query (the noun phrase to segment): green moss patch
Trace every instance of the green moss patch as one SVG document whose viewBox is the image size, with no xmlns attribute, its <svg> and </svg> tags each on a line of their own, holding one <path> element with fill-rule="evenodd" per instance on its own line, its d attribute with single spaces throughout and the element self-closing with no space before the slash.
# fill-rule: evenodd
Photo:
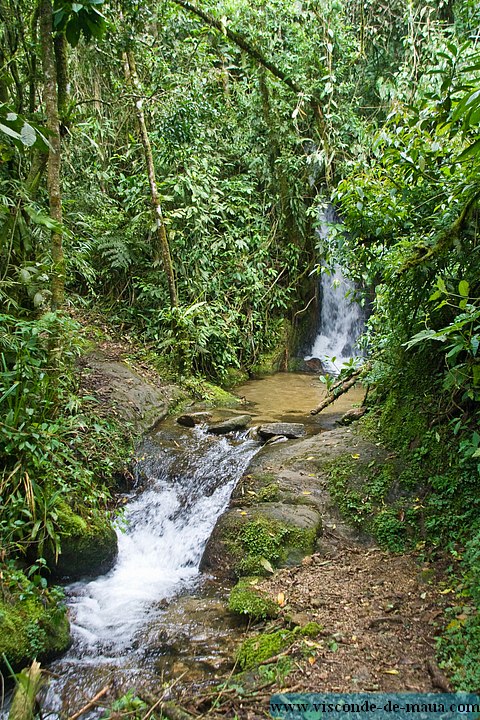
<svg viewBox="0 0 480 720">
<path fill-rule="evenodd" d="M 227 545 L 232 555 L 236 558 L 235 569 L 238 576 L 252 575 L 256 574 L 263 575 L 268 574 L 269 566 L 276 567 L 298 563 L 307 554 L 312 553 L 317 535 L 317 528 L 302 528 L 259 516 L 241 525 L 227 539 Z"/>
<path fill-rule="evenodd" d="M 237 614 L 244 615 L 254 620 L 263 620 L 276 617 L 278 613 L 278 606 L 264 593 L 255 587 L 256 579 L 250 577 L 248 578 L 242 578 L 232 590 L 229 599 L 229 610 Z"/>
<path fill-rule="evenodd" d="M 4 655 L 14 670 L 36 658 L 43 659 L 50 658 L 66 650 L 70 644 L 70 629 L 65 607 L 62 601 L 63 593 L 57 589 L 48 590 L 40 586 L 38 587 L 19 570 L 2 569 L 3 579 L 1 583 L 0 616 L 0 659 Z"/>
<path fill-rule="evenodd" d="M 293 632 L 285 629 L 281 629 L 271 633 L 266 633 L 249 638 L 243 642 L 236 652 L 235 659 L 241 669 L 245 670 L 254 668 L 288 648 L 294 642 L 295 636 Z"/>
<path fill-rule="evenodd" d="M 66 504 L 62 504 L 59 513 L 61 528 L 60 536 L 61 552 L 56 560 L 52 553 L 47 553 L 47 560 L 54 576 L 60 578 L 76 579 L 85 576 L 98 574 L 107 571 L 112 565 L 115 560 L 118 548 L 117 537 L 108 517 L 84 517 L 72 511 Z"/>
</svg>

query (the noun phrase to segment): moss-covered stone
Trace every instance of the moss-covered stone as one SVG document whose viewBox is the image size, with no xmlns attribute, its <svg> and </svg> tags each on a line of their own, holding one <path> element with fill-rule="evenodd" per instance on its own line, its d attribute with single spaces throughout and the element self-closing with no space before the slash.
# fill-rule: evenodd
<svg viewBox="0 0 480 720">
<path fill-rule="evenodd" d="M 205 400 L 205 404 L 210 407 L 218 407 L 227 406 L 229 407 L 241 404 L 241 399 L 226 390 L 218 386 L 204 381 Z"/>
<path fill-rule="evenodd" d="M 298 633 L 303 636 L 311 638 L 316 636 L 320 634 L 323 630 L 323 626 L 313 620 L 305 625 L 299 628 Z"/>
<path fill-rule="evenodd" d="M 225 373 L 222 379 L 222 384 L 224 388 L 229 389 L 234 387 L 248 380 L 249 378 L 248 374 L 244 371 L 240 369 L 236 368 L 228 368 Z"/>
<path fill-rule="evenodd" d="M 302 505 L 297 506 L 273 502 L 265 502 L 254 506 L 230 510 L 219 519 L 202 558 L 201 568 L 232 577 L 267 574 L 271 568 L 298 564 L 304 556 L 310 554 L 314 551 L 316 540 L 321 531 L 321 517 L 315 509 Z"/>
<path fill-rule="evenodd" d="M 259 634 L 244 641 L 237 650 L 235 658 L 240 668 L 245 670 L 257 667 L 258 665 L 275 656 L 287 648 L 294 642 L 295 634 L 291 631 L 285 629 L 281 629 L 274 632 Z"/>
<path fill-rule="evenodd" d="M 256 376 L 269 375 L 279 371 L 287 369 L 288 361 L 290 338 L 292 330 L 291 324 L 284 318 L 279 325 L 277 333 L 277 340 L 273 348 L 267 352 L 261 354 L 256 362 L 251 368 L 251 373 Z"/>
<path fill-rule="evenodd" d="M 2 570 L 0 609 L 0 670 L 4 669 L 2 659 L 4 655 L 12 668 L 17 669 L 37 658 L 41 660 L 49 659 L 64 652 L 69 646 L 71 641 L 69 624 L 65 606 L 62 601 L 63 594 L 57 590 L 47 590 L 36 586 L 21 571 Z"/>
<path fill-rule="evenodd" d="M 83 517 L 70 509 L 65 503 L 58 512 L 59 522 L 61 529 L 60 534 L 61 552 L 56 559 L 52 552 L 46 552 L 46 558 L 54 578 L 71 580 L 86 576 L 96 575 L 109 570 L 115 561 L 118 550 L 117 535 L 108 517 Z"/>
<path fill-rule="evenodd" d="M 229 602 L 228 606 L 230 611 L 236 614 L 243 615 L 255 620 L 263 620 L 276 617 L 279 610 L 278 606 L 264 593 L 256 587 L 256 578 L 249 577 L 247 578 L 242 578 L 232 590 L 229 597 Z"/>
</svg>

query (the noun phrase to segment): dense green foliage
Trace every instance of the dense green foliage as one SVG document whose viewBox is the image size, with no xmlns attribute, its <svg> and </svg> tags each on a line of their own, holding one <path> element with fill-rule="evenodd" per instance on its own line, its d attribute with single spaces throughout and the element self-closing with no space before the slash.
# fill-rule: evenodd
<svg viewBox="0 0 480 720">
<path fill-rule="evenodd" d="M 279 345 L 297 344 L 309 323 L 315 291 L 314 267 L 340 261 L 358 285 L 371 312 L 364 344 L 372 360 L 368 381 L 375 389 L 376 404 L 370 422 L 403 460 L 402 499 L 376 515 L 376 532 L 384 544 L 397 550 L 420 540 L 464 556 L 464 592 L 475 609 L 460 626 L 452 626 L 444 661 L 462 688 L 479 686 L 470 648 L 478 646 L 479 530 L 480 263 L 478 230 L 480 186 L 479 6 L 472 0 L 394 2 L 326 0 L 211 0 L 108 4 L 98 0 L 75 3 L 0 2 L 0 358 L 0 557 L 32 562 L 58 553 L 73 516 L 78 526 L 105 522 L 111 478 L 123 461 L 122 440 L 113 424 L 96 418 L 91 399 L 78 397 L 73 365 L 81 349 L 78 326 L 68 316 L 72 306 L 98 309 L 144 344 L 185 382 L 198 375 L 226 383 L 233 368 L 251 372 Z M 319 204 L 333 199 L 345 225 L 316 247 L 315 228 Z M 374 480 L 369 508 L 379 510 L 387 497 L 388 470 Z M 243 536 L 247 555 L 273 539 Z M 171 254 L 174 278 L 169 278 L 164 239 Z M 343 493 L 343 498 L 359 505 L 363 498 Z M 274 561 L 279 548 L 267 546 Z M 52 147 L 61 135 L 61 153 Z M 171 281 L 179 301 L 172 300 Z M 132 80 L 133 58 L 138 76 Z"/>
</svg>

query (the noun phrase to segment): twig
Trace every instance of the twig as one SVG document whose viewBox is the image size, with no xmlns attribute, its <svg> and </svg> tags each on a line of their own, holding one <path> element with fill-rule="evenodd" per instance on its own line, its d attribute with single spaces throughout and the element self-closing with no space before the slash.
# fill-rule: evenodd
<svg viewBox="0 0 480 720">
<path fill-rule="evenodd" d="M 82 715 L 89 710 L 96 704 L 98 700 L 106 694 L 110 688 L 111 684 L 110 680 L 109 683 L 102 688 L 95 696 L 78 711 L 69 717 L 68 720 L 76 720 Z"/>
</svg>

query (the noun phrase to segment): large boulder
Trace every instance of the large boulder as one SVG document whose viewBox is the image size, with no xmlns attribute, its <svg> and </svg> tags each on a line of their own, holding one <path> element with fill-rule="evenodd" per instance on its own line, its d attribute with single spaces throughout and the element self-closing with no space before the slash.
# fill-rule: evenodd
<svg viewBox="0 0 480 720">
<path fill-rule="evenodd" d="M 70 630 L 66 609 L 58 594 L 36 585 L 20 571 L 7 568 L 0 573 L 0 672 L 9 673 L 5 660 L 16 670 L 29 663 L 36 658 L 43 660 L 51 659 L 65 651 L 71 643 Z"/>
<path fill-rule="evenodd" d="M 177 387 L 169 385 L 155 385 L 149 378 L 143 377 L 124 362 L 108 358 L 100 351 L 96 351 L 82 358 L 80 362 L 82 369 L 82 383 L 91 393 L 95 395 L 109 413 L 120 420 L 130 423 L 135 434 L 140 436 L 154 428 L 157 424 L 167 416 L 169 408 L 174 402 L 180 400 L 184 395 Z"/>
<path fill-rule="evenodd" d="M 57 580 L 68 581 L 76 580 L 82 577 L 91 577 L 107 572 L 114 565 L 118 551 L 118 541 L 116 532 L 107 518 L 83 517 L 73 512 L 66 504 L 59 512 L 62 530 L 60 536 L 61 553 L 56 557 L 50 549 L 45 552 L 47 562 L 53 578 Z"/>
<path fill-rule="evenodd" d="M 201 570 L 211 572 L 216 575 L 233 578 L 244 576 L 271 572 L 273 568 L 297 564 L 304 556 L 312 553 L 322 529 L 320 513 L 313 507 L 305 505 L 294 505 L 278 502 L 266 502 L 258 505 L 230 509 L 220 517 L 208 542 L 200 566 Z"/>
</svg>

